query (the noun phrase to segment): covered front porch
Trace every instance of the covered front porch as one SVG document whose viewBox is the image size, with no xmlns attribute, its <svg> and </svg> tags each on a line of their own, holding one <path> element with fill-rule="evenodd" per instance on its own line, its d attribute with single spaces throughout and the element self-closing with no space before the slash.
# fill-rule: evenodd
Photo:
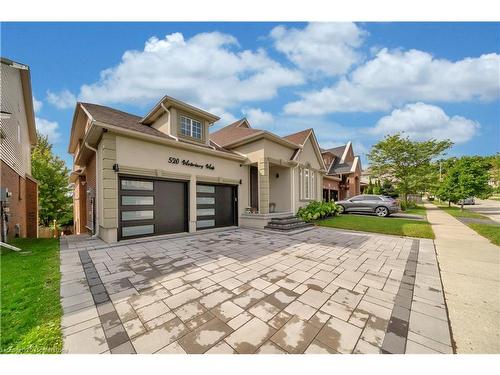
<svg viewBox="0 0 500 375">
<path fill-rule="evenodd" d="M 293 199 L 293 189 L 294 165 L 287 161 L 280 160 L 269 158 L 263 158 L 257 162 L 248 164 L 250 177 L 249 180 L 250 206 L 241 215 L 241 225 L 251 227 L 263 227 L 273 218 L 286 217 L 294 214 Z"/>
</svg>

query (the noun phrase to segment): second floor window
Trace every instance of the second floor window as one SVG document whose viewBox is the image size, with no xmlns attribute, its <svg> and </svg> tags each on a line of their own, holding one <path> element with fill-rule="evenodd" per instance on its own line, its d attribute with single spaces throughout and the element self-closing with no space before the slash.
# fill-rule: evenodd
<svg viewBox="0 0 500 375">
<path fill-rule="evenodd" d="M 202 139 L 202 126 L 201 122 L 195 120 L 181 115 L 180 120 L 180 130 L 182 135 L 187 136 L 198 139 Z"/>
</svg>

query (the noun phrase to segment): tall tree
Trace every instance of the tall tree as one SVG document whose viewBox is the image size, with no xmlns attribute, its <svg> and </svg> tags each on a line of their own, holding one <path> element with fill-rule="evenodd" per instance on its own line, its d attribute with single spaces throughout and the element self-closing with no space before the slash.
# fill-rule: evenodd
<svg viewBox="0 0 500 375">
<path fill-rule="evenodd" d="M 398 190 L 403 196 L 406 203 L 408 200 L 408 194 L 422 193 L 427 190 L 438 177 L 438 171 L 436 169 L 434 161 L 452 146 L 452 142 L 448 140 L 439 141 L 432 139 L 424 141 L 412 141 L 407 137 L 403 137 L 399 134 L 387 136 L 372 147 L 368 156 L 370 163 L 372 174 L 380 179 L 386 179 L 395 185 Z"/>
<path fill-rule="evenodd" d="M 455 203 L 461 202 L 461 207 L 463 211 L 463 200 L 469 197 L 475 197 L 486 198 L 491 194 L 493 189 L 489 184 L 491 163 L 489 159 L 478 156 L 464 156 L 456 160 L 448 170 L 441 184 L 437 194 L 440 199 Z"/>
<path fill-rule="evenodd" d="M 496 153 L 498 154 L 489 157 L 490 165 L 491 163 L 490 174 L 490 181 L 496 191 L 496 192 L 500 192 L 500 153 Z"/>
<path fill-rule="evenodd" d="M 56 223 L 64 224 L 72 220 L 72 203 L 71 190 L 69 186 L 69 170 L 62 159 L 53 154 L 52 146 L 48 140 L 48 137 L 37 133 L 38 142 L 31 155 L 32 165 L 32 174 L 34 178 L 38 180 L 39 202 L 39 217 L 41 225 L 48 226 L 55 222 Z"/>
</svg>

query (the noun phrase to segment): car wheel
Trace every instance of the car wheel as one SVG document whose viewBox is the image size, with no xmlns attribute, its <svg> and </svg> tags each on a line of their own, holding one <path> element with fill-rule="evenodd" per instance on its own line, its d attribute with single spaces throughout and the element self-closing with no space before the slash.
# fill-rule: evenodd
<svg viewBox="0 0 500 375">
<path fill-rule="evenodd" d="M 339 214 L 343 214 L 345 211 L 345 210 L 344 206 L 340 205 L 338 205 L 338 212 Z"/>
<path fill-rule="evenodd" d="M 389 212 L 387 208 L 382 206 L 380 206 L 375 209 L 375 211 L 376 215 L 380 217 L 385 217 L 389 215 Z"/>
</svg>

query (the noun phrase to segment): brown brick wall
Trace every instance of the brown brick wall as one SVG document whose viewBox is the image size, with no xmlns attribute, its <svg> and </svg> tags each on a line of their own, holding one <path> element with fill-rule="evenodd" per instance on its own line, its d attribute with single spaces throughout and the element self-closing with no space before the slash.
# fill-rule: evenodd
<svg viewBox="0 0 500 375">
<path fill-rule="evenodd" d="M 27 177 L 26 182 L 26 224 L 27 226 L 26 231 L 27 237 L 35 238 L 37 237 L 38 219 L 38 184 L 33 180 Z"/>
<path fill-rule="evenodd" d="M 8 227 L 8 238 L 13 238 L 15 234 L 15 225 L 20 224 L 20 237 L 26 237 L 26 202 L 25 179 L 17 174 L 15 171 L 2 160 L 1 163 L 1 186 L 7 188 L 12 194 L 9 201 L 9 219 L 7 227 Z"/>
</svg>

